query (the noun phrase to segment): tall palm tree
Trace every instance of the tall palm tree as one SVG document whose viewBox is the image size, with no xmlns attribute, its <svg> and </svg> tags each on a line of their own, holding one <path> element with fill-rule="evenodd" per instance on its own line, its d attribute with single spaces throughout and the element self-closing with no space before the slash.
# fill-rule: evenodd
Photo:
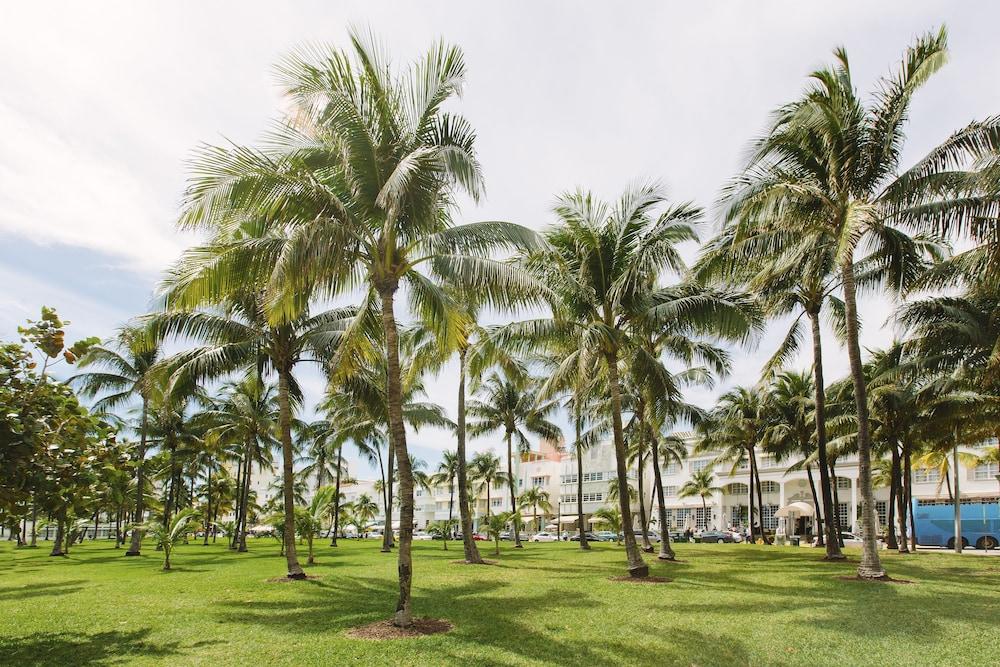
<svg viewBox="0 0 1000 667">
<path fill-rule="evenodd" d="M 513 443 L 516 439 L 518 454 L 524 454 L 530 451 L 529 433 L 545 439 L 556 440 L 561 436 L 561 429 L 546 418 L 556 407 L 552 404 L 538 405 L 535 379 L 523 374 L 493 372 L 480 384 L 476 393 L 482 399 L 470 401 L 468 412 L 476 421 L 468 425 L 468 432 L 474 437 L 499 431 L 503 433 L 507 456 L 507 480 L 512 511 L 517 511 L 516 477 L 513 468 Z M 515 522 L 514 529 L 515 548 L 522 548 L 517 522 Z"/>
<path fill-rule="evenodd" d="M 957 152 L 951 139 L 908 170 L 898 169 L 904 139 L 903 128 L 914 93 L 947 60 L 947 35 L 943 29 L 921 37 L 906 52 L 898 72 L 881 80 L 869 104 L 857 96 L 845 50 L 837 49 L 835 66 L 812 73 L 811 85 L 800 99 L 779 109 L 769 133 L 756 144 L 747 168 L 729 190 L 726 217 L 751 224 L 760 219 L 777 221 L 790 232 L 804 234 L 824 233 L 833 241 L 844 299 L 845 333 L 858 421 L 859 483 L 862 501 L 863 556 L 857 571 L 863 579 L 885 576 L 877 551 L 871 477 L 871 443 L 868 407 L 858 336 L 856 252 L 886 228 L 939 232 L 961 232 L 983 224 L 972 221 L 990 218 L 991 199 L 977 196 L 978 175 L 955 168 Z"/>
<path fill-rule="evenodd" d="M 676 244 L 697 239 L 692 226 L 701 216 L 701 210 L 688 204 L 666 207 L 662 189 L 652 184 L 631 188 L 611 207 L 584 191 L 561 196 L 555 210 L 560 222 L 544 234 L 549 247 L 529 254 L 522 262 L 546 289 L 545 294 L 554 317 L 509 325 L 501 335 L 509 341 L 524 337 L 526 346 L 547 338 L 567 337 L 567 332 L 577 329 L 586 348 L 600 350 L 607 376 L 612 431 L 616 455 L 617 478 L 623 487 L 618 495 L 622 517 L 631 517 L 631 505 L 625 489 L 627 467 L 622 415 L 622 392 L 619 365 L 627 332 L 633 324 L 675 322 L 689 331 L 712 330 L 714 334 L 736 339 L 744 337 L 752 325 L 747 316 L 748 302 L 744 297 L 688 285 L 657 287 L 662 271 L 684 269 Z M 649 572 L 637 545 L 630 521 L 626 520 L 624 537 L 629 571 L 633 576 L 645 576 Z"/>
<path fill-rule="evenodd" d="M 478 197 L 483 183 L 474 148 L 475 132 L 463 117 L 442 111 L 442 104 L 460 93 L 466 75 L 463 54 L 458 48 L 437 42 L 407 71 L 396 73 L 385 50 L 370 36 L 351 31 L 349 52 L 333 48 L 305 49 L 283 60 L 277 69 L 291 112 L 273 134 L 266 153 L 245 147 L 205 149 L 197 160 L 198 177 L 189 189 L 182 224 L 218 233 L 232 230 L 234 220 L 253 219 L 252 237 L 228 244 L 224 256 L 214 264 L 218 291 L 224 292 L 234 280 L 267 284 L 269 309 L 273 320 L 292 317 L 319 287 L 327 296 L 364 291 L 361 320 L 380 322 L 388 368 L 389 440 L 400 466 L 401 522 L 399 561 L 399 596 L 394 623 L 404 627 L 413 623 L 410 607 L 413 493 L 403 416 L 398 334 L 394 305 L 400 285 L 406 285 L 412 311 L 442 318 L 445 312 L 442 289 L 418 268 L 427 266 L 434 277 L 485 288 L 489 302 L 505 302 L 510 287 L 520 282 L 510 264 L 488 258 L 495 248 L 536 243 L 536 234 L 522 227 L 498 222 L 451 226 L 450 211 L 456 189 Z M 278 230 L 292 239 L 287 251 L 279 250 L 269 237 Z"/>
<path fill-rule="evenodd" d="M 703 509 L 703 516 L 706 522 L 701 529 L 708 529 L 707 520 L 708 515 L 706 499 L 713 494 L 721 491 L 721 487 L 716 486 L 713 474 L 711 468 L 706 468 L 693 473 L 690 479 L 683 484 L 678 492 L 678 496 L 682 498 L 697 496 L 701 498 Z"/>
<path fill-rule="evenodd" d="M 305 579 L 305 574 L 298 561 L 295 546 L 293 479 L 294 445 L 292 438 L 293 410 L 302 394 L 293 374 L 296 366 L 306 360 L 323 360 L 331 357 L 346 328 L 357 313 L 353 308 L 332 309 L 312 316 L 304 305 L 294 317 L 271 323 L 264 293 L 247 292 L 232 294 L 215 300 L 218 305 L 212 310 L 190 309 L 213 292 L 212 265 L 203 264 L 203 248 L 187 251 L 164 283 L 164 299 L 168 309 L 148 316 L 147 323 L 157 339 L 173 337 L 201 341 L 203 345 L 177 354 L 164 361 L 176 377 L 197 379 L 224 377 L 231 373 L 272 371 L 277 375 L 278 437 L 281 443 L 283 489 L 284 541 L 287 575 L 291 579 Z"/>
<path fill-rule="evenodd" d="M 98 365 L 102 370 L 80 373 L 69 380 L 84 396 L 93 397 L 100 393 L 105 395 L 93 406 L 96 411 L 113 410 L 137 398 L 140 402 L 139 441 L 136 453 L 136 495 L 132 522 L 136 527 L 132 531 L 130 546 L 124 556 L 139 556 L 141 551 L 141 531 L 138 526 L 144 522 L 146 481 L 145 460 L 147 448 L 150 387 L 153 381 L 154 369 L 161 352 L 159 346 L 155 344 L 141 327 L 129 325 L 119 330 L 113 340 L 106 344 L 92 346 L 78 362 L 80 369 Z"/>
</svg>

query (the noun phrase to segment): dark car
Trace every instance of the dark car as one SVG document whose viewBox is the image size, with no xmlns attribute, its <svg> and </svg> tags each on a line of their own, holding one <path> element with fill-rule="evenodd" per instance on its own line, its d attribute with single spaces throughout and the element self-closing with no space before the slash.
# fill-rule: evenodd
<svg viewBox="0 0 1000 667">
<path fill-rule="evenodd" d="M 671 531 L 669 535 L 672 542 L 687 542 L 691 541 L 685 532 L 681 531 Z"/>
<path fill-rule="evenodd" d="M 594 533 L 589 531 L 585 533 L 587 541 L 597 542 L 602 540 Z M 571 541 L 580 541 L 580 534 L 574 534 L 568 539 Z"/>
<path fill-rule="evenodd" d="M 703 543 L 733 543 L 735 540 L 731 532 L 721 531 L 703 531 L 697 540 Z"/>
</svg>

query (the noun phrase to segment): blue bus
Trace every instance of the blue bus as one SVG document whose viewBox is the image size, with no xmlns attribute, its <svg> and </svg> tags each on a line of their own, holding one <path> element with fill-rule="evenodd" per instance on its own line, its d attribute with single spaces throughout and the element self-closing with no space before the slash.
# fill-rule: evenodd
<svg viewBox="0 0 1000 667">
<path fill-rule="evenodd" d="M 994 549 L 1000 544 L 1000 498 L 962 498 L 961 503 L 961 534 L 963 547 L 973 546 L 978 549 Z M 913 506 L 916 539 L 918 544 L 924 546 L 938 546 L 954 548 L 955 538 L 954 503 L 947 499 L 914 499 Z"/>
</svg>

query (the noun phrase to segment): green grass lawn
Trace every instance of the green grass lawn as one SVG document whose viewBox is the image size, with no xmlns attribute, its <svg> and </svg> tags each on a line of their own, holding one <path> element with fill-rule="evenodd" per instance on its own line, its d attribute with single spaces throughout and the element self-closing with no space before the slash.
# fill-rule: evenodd
<svg viewBox="0 0 1000 667">
<path fill-rule="evenodd" d="M 140 558 L 123 558 L 121 552 L 101 543 L 78 545 L 67 559 L 48 558 L 46 548 L 16 550 L 6 541 L 0 547 L 0 665 L 179 664 L 335 665 L 340 664 L 593 664 L 995 664 L 1000 650 L 1000 559 L 933 554 L 884 558 L 891 576 L 914 580 L 913 586 L 838 580 L 837 576 L 853 574 L 853 565 L 821 563 L 818 549 L 733 545 L 676 545 L 681 564 L 652 563 L 651 574 L 673 578 L 669 584 L 632 584 L 608 580 L 624 571 L 622 549 L 605 543 L 584 554 L 573 544 L 530 544 L 520 553 L 504 543 L 499 566 L 475 567 L 451 564 L 462 553 L 456 544 L 446 553 L 438 541 L 415 544 L 415 614 L 449 619 L 456 627 L 448 634 L 387 642 L 346 638 L 348 628 L 389 617 L 395 601 L 395 555 L 381 554 L 375 541 L 342 541 L 340 548 L 320 547 L 317 564 L 307 570 L 321 580 L 268 584 L 267 579 L 284 573 L 276 542 L 262 539 L 246 554 L 231 553 L 222 546 L 185 545 L 175 551 L 175 571 L 161 572 L 159 554 L 149 547 Z"/>
</svg>

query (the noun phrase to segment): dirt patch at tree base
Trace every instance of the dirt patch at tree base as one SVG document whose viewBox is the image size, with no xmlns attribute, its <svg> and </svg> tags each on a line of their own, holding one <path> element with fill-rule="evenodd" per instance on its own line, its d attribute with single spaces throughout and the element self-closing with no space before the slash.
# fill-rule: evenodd
<svg viewBox="0 0 1000 667">
<path fill-rule="evenodd" d="M 269 583 L 288 583 L 300 581 L 317 580 L 321 579 L 321 576 L 311 575 L 307 575 L 303 578 L 291 578 L 287 576 L 275 577 L 265 580 Z"/>
<path fill-rule="evenodd" d="M 609 577 L 609 580 L 619 582 L 628 582 L 640 584 L 653 584 L 668 583 L 672 581 L 672 579 L 659 576 L 654 576 L 634 577 L 627 575 L 621 575 L 623 576 Z"/>
<path fill-rule="evenodd" d="M 682 564 L 688 562 L 681 559 L 673 558 L 675 559 L 663 558 L 657 557 L 657 562 L 667 564 Z"/>
<path fill-rule="evenodd" d="M 464 560 L 457 560 L 451 561 L 451 564 L 468 565 L 499 565 L 499 562 L 495 560 L 483 559 L 483 563 L 476 563 L 468 561 L 463 559 Z"/>
<path fill-rule="evenodd" d="M 416 618 L 408 628 L 396 627 L 391 619 L 382 620 L 352 629 L 347 632 L 347 636 L 358 639 L 381 640 L 414 638 L 429 635 L 449 632 L 454 627 L 452 623 L 443 619 L 425 618 Z"/>
<path fill-rule="evenodd" d="M 902 579 L 897 579 L 886 576 L 875 578 L 869 578 L 861 577 L 858 575 L 846 575 L 836 577 L 841 580 L 848 581 L 877 582 L 894 584 L 907 585 L 914 584 L 914 581 Z"/>
</svg>

